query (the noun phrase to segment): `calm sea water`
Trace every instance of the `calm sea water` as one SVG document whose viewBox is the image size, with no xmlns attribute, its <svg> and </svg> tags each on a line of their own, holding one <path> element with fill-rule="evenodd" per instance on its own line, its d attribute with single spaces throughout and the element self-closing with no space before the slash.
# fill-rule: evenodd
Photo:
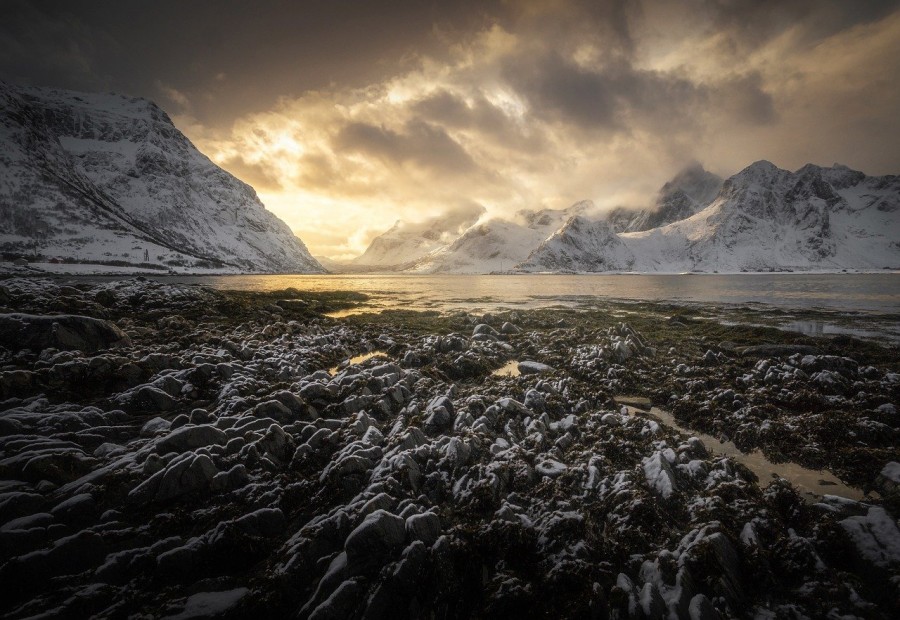
<svg viewBox="0 0 900 620">
<path fill-rule="evenodd" d="M 530 308 L 555 305 L 589 305 L 592 299 L 611 299 L 739 304 L 758 303 L 787 308 L 816 308 L 884 313 L 900 312 L 900 273 L 879 274 L 750 274 L 728 275 L 375 275 L 368 274 L 336 275 L 275 275 L 172 277 L 168 281 L 200 283 L 217 288 L 262 291 L 283 289 L 289 287 L 311 291 L 357 291 L 371 296 L 370 307 L 385 308 L 491 310 L 502 308 Z"/>
</svg>

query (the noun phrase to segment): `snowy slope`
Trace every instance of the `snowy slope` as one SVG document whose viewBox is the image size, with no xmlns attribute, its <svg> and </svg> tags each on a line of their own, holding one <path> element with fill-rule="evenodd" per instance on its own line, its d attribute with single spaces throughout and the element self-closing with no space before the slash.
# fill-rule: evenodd
<svg viewBox="0 0 900 620">
<path fill-rule="evenodd" d="M 466 230 L 475 224 L 484 212 L 483 208 L 454 212 L 415 223 L 404 222 L 399 220 L 389 230 L 375 238 L 364 253 L 352 261 L 352 265 L 389 268 L 411 264 L 433 251 L 446 246 L 453 242 Z"/>
<path fill-rule="evenodd" d="M 563 210 L 544 209 L 538 210 L 524 210 L 517 213 L 514 220 L 493 219 L 472 226 L 450 245 L 436 249 L 415 263 L 407 270 L 419 273 L 447 272 L 452 273 L 484 273 L 510 269 L 527 258 L 531 252 L 569 219 L 574 216 L 593 209 L 593 202 L 583 201 Z"/>
<path fill-rule="evenodd" d="M 726 271 L 788 269 L 803 270 L 852 268 L 859 269 L 900 268 L 900 180 L 895 176 L 871 177 L 837 164 L 829 169 L 808 164 L 794 173 L 779 169 L 769 162 L 756 162 L 727 180 L 718 196 L 710 206 L 688 219 L 650 231 L 623 234 L 622 238 L 638 258 L 635 268 L 648 271 L 713 270 Z"/>
<path fill-rule="evenodd" d="M 522 263 L 517 266 L 518 271 L 577 271 L 582 272 L 605 271 L 626 271 L 632 269 L 635 261 L 634 256 L 626 245 L 615 233 L 607 222 L 602 220 L 591 220 L 581 216 L 576 216 L 569 219 L 566 224 L 547 239 Z"/>
<path fill-rule="evenodd" d="M 616 234 L 598 222 L 579 222 L 575 231 L 560 230 L 516 268 L 523 271 L 579 270 L 583 271 L 630 270 L 643 272 L 817 270 L 900 268 L 900 178 L 895 176 L 871 177 L 837 164 L 830 169 L 809 164 L 793 173 L 761 160 L 728 179 L 710 205 L 689 218 L 646 231 Z"/>
<path fill-rule="evenodd" d="M 9 254 L 36 253 L 85 261 L 121 261 L 134 264 L 147 261 L 157 265 L 185 267 L 219 264 L 241 271 L 322 272 L 322 267 L 284 223 L 264 208 L 253 189 L 212 163 L 175 128 L 165 113 L 151 102 L 110 94 L 87 94 L 48 89 L 16 87 L 0 81 L 0 251 Z"/>
<path fill-rule="evenodd" d="M 694 162 L 682 170 L 672 179 L 662 186 L 652 207 L 637 211 L 621 208 L 614 209 L 608 213 L 607 218 L 615 232 L 639 232 L 662 226 L 690 217 L 707 206 L 715 199 L 723 184 L 722 178 L 705 170 L 699 163 Z"/>
</svg>

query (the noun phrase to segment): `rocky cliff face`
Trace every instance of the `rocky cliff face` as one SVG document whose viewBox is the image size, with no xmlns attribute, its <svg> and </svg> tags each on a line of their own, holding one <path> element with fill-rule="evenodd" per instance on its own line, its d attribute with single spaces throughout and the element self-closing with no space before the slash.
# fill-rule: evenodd
<svg viewBox="0 0 900 620">
<path fill-rule="evenodd" d="M 31 253 L 89 261 L 119 261 L 132 264 L 145 262 L 180 267 L 217 265 L 239 271 L 316 272 L 324 270 L 289 228 L 263 206 L 253 189 L 211 162 L 173 125 L 167 115 L 152 102 L 110 94 L 85 94 L 50 89 L 22 88 L 0 82 L 0 250 L 9 253 Z"/>
<path fill-rule="evenodd" d="M 623 235 L 623 239 L 642 260 L 646 269 L 752 270 L 875 269 L 900 267 L 900 184 L 896 176 L 870 177 L 840 165 L 829 168 L 807 165 L 793 173 L 778 168 L 769 162 L 762 161 L 753 164 L 727 180 L 717 198 L 705 209 L 690 218 L 653 231 Z"/>
<path fill-rule="evenodd" d="M 722 178 L 705 170 L 699 163 L 693 163 L 680 172 L 672 179 L 662 186 L 652 207 L 636 211 L 622 208 L 612 209 L 607 218 L 615 232 L 639 232 L 655 228 L 688 218 L 706 207 L 717 195 L 723 184 Z"/>
<path fill-rule="evenodd" d="M 546 240 L 521 264 L 517 268 L 524 271 L 576 271 L 583 272 L 606 271 L 626 271 L 631 269 L 635 262 L 634 256 L 606 221 L 589 219 L 576 215 Z"/>
</svg>

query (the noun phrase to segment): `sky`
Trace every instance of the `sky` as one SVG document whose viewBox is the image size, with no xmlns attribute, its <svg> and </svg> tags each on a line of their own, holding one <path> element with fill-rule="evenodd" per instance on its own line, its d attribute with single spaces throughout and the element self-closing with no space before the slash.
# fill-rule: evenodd
<svg viewBox="0 0 900 620">
<path fill-rule="evenodd" d="M 788 169 L 839 162 L 870 174 L 900 174 L 900 1 L 846 0 L 549 0 L 545 1 L 259 0 L 52 1 L 0 0 L 0 79 L 16 83 L 143 96 L 156 102 L 194 143 L 214 161 L 254 187 L 267 207 L 289 224 L 315 255 L 345 260 L 361 253 L 372 239 L 401 219 L 412 223 L 443 214 L 453 217 L 484 211 L 487 217 L 508 217 L 520 209 L 563 208 L 587 198 L 602 208 L 649 206 L 658 187 L 693 160 L 725 177 L 762 158 Z"/>
</svg>

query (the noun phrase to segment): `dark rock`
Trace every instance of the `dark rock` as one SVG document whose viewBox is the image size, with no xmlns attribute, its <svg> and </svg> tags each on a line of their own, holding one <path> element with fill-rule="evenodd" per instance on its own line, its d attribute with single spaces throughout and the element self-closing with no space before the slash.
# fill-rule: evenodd
<svg viewBox="0 0 900 620">
<path fill-rule="evenodd" d="M 56 541 L 51 548 L 40 550 L 12 559 L 0 569 L 0 579 L 5 585 L 6 592 L 12 596 L 24 594 L 41 588 L 48 579 L 56 576 L 77 574 L 100 564 L 106 557 L 106 544 L 99 534 L 89 531 L 83 531 L 76 534 Z"/>
<path fill-rule="evenodd" d="M 365 594 L 365 589 L 360 580 L 351 579 L 342 583 L 329 597 L 313 610 L 308 620 L 343 620 L 354 616 L 354 612 L 362 602 Z"/>
<path fill-rule="evenodd" d="M 177 402 L 172 396 L 156 386 L 148 385 L 140 386 L 122 394 L 115 399 L 122 406 L 133 410 L 147 412 L 163 412 L 172 410 L 177 406 Z"/>
<path fill-rule="evenodd" d="M 545 364 L 533 361 L 526 361 L 518 362 L 517 369 L 522 374 L 540 374 L 554 371 L 553 368 Z"/>
<path fill-rule="evenodd" d="M 200 425 L 198 426 L 185 426 L 175 430 L 165 437 L 157 442 L 156 449 L 159 454 L 165 454 L 171 452 L 179 453 L 210 445 L 225 445 L 229 438 L 224 432 L 212 425 Z"/>
<path fill-rule="evenodd" d="M 364 518 L 362 523 L 353 530 L 347 538 L 345 544 L 345 550 L 347 554 L 349 570 L 353 573 L 357 573 L 371 567 L 379 567 L 389 555 L 403 545 L 406 537 L 405 523 L 403 519 L 384 510 L 378 510 Z"/>
<path fill-rule="evenodd" d="M 5 314 L 0 316 L 0 345 L 13 350 L 29 349 L 35 351 L 40 351 L 51 347 L 66 350 L 79 350 L 90 353 L 113 347 L 131 346 L 130 338 L 117 326 L 107 321 L 79 315 L 46 315 Z"/>
<path fill-rule="evenodd" d="M 70 498 L 62 502 L 53 508 L 51 512 L 55 518 L 64 523 L 71 525 L 86 525 L 97 519 L 99 512 L 97 504 L 92 495 L 85 493 L 81 493 Z"/>
<path fill-rule="evenodd" d="M 431 511 L 425 513 L 412 515 L 407 518 L 405 525 L 409 540 L 413 541 L 418 540 L 429 546 L 435 542 L 439 537 L 441 532 L 441 526 L 439 516 Z"/>
</svg>

